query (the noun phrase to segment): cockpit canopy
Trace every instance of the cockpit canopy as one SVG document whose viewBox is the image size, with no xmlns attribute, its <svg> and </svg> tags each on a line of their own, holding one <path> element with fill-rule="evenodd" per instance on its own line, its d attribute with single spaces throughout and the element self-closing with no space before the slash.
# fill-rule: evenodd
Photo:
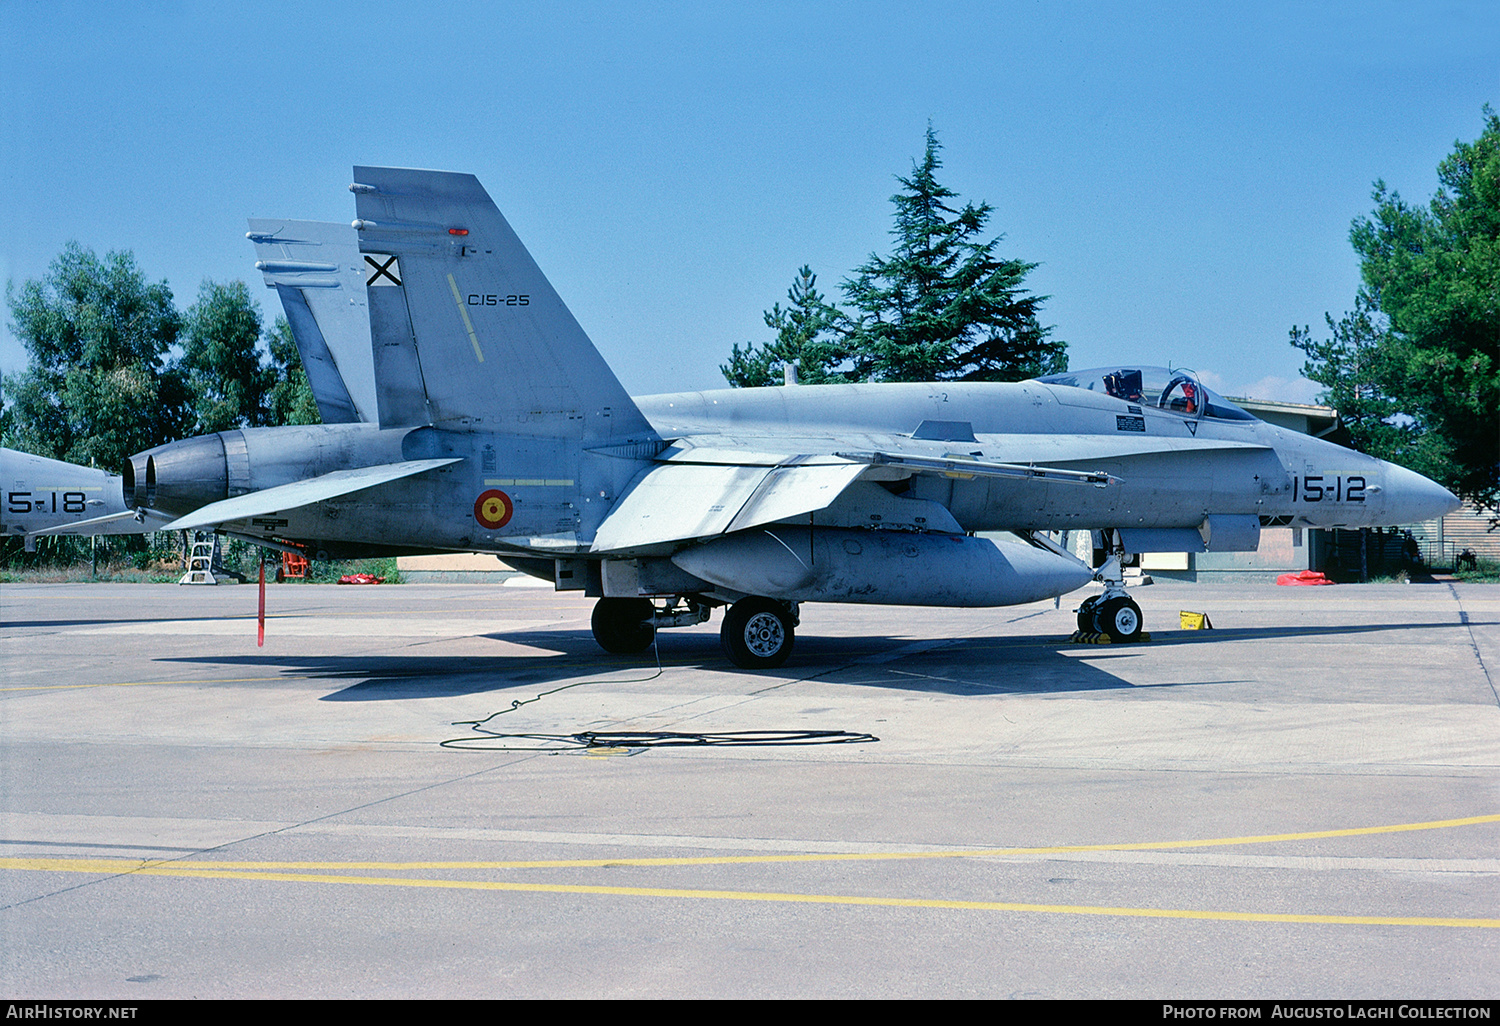
<svg viewBox="0 0 1500 1026">
<path fill-rule="evenodd" d="M 1127 365 L 1065 372 L 1038 378 L 1041 383 L 1084 389 L 1195 419 L 1205 417 L 1223 420 L 1250 421 L 1255 418 L 1201 383 L 1191 370 Z"/>
</svg>

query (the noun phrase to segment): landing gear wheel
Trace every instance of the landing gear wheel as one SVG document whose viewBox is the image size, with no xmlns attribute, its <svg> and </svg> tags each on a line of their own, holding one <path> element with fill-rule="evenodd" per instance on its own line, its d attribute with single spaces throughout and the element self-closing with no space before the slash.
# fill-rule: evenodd
<svg viewBox="0 0 1500 1026">
<path fill-rule="evenodd" d="M 1142 629 L 1142 616 L 1140 608 L 1133 600 L 1127 597 L 1117 597 L 1102 602 L 1096 607 L 1094 619 L 1096 630 L 1101 633 L 1108 633 L 1113 643 L 1136 641 L 1139 637 Z"/>
<path fill-rule="evenodd" d="M 750 597 L 737 602 L 726 612 L 721 629 L 721 642 L 724 652 L 735 665 L 747 669 L 767 669 L 781 666 L 791 654 L 794 641 L 794 627 L 790 612 L 784 604 L 764 598 Z"/>
<path fill-rule="evenodd" d="M 618 654 L 638 653 L 650 647 L 654 636 L 653 607 L 649 599 L 601 598 L 595 605 L 591 619 L 592 631 L 596 641 L 607 652 Z"/>
<path fill-rule="evenodd" d="M 1095 624 L 1095 612 L 1103 597 L 1102 595 L 1093 595 L 1083 600 L 1077 611 L 1077 623 L 1079 632 L 1092 633 L 1098 630 Z"/>
</svg>

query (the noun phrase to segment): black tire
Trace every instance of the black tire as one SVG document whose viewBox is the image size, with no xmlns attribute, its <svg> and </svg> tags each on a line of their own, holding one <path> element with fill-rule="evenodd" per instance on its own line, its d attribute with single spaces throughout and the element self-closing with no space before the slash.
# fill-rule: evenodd
<svg viewBox="0 0 1500 1026">
<path fill-rule="evenodd" d="M 721 643 L 726 656 L 737 666 L 747 669 L 769 669 L 782 665 L 790 655 L 794 644 L 794 627 L 790 612 L 784 604 L 764 598 L 750 597 L 737 602 L 726 612 L 721 629 Z"/>
<path fill-rule="evenodd" d="M 654 638 L 653 607 L 649 599 L 601 598 L 595 605 L 591 619 L 591 628 L 596 641 L 605 651 L 617 654 L 631 654 L 640 652 L 650 647 Z"/>
<path fill-rule="evenodd" d="M 1112 642 L 1128 642 L 1137 640 L 1141 634 L 1143 621 L 1140 607 L 1128 597 L 1117 597 L 1101 603 L 1097 607 L 1095 613 L 1095 627 L 1098 632 L 1109 634 Z"/>
<path fill-rule="evenodd" d="M 1093 595 L 1083 600 L 1077 611 L 1077 626 L 1079 631 L 1085 633 L 1091 633 L 1098 630 L 1095 624 L 1095 611 L 1101 600 L 1103 595 Z"/>
</svg>

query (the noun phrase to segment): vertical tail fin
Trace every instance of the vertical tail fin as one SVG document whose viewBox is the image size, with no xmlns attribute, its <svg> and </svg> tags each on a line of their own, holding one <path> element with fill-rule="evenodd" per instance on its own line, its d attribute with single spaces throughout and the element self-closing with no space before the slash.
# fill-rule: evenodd
<svg viewBox="0 0 1500 1026">
<path fill-rule="evenodd" d="M 468 174 L 356 166 L 354 170 L 359 244 L 365 264 L 377 379 L 400 379 L 410 389 L 420 388 L 431 424 L 463 430 L 472 426 L 505 433 L 574 437 L 585 443 L 654 437 L 654 432 L 476 178 Z M 383 382 L 381 420 L 386 420 Z"/>
<path fill-rule="evenodd" d="M 247 237 L 255 244 L 258 268 L 268 286 L 277 290 L 290 325 L 323 423 L 376 422 L 378 414 L 362 260 L 355 231 L 346 224 L 277 219 L 250 219 Z"/>
</svg>

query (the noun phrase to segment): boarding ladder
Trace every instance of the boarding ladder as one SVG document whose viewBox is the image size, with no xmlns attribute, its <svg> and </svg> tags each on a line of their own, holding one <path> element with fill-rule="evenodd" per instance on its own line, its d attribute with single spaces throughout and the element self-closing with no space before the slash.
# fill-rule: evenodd
<svg viewBox="0 0 1500 1026">
<path fill-rule="evenodd" d="M 192 532 L 187 571 L 179 581 L 179 585 L 215 585 L 219 583 L 214 571 L 223 572 L 219 535 L 213 532 L 196 531 Z"/>
</svg>

